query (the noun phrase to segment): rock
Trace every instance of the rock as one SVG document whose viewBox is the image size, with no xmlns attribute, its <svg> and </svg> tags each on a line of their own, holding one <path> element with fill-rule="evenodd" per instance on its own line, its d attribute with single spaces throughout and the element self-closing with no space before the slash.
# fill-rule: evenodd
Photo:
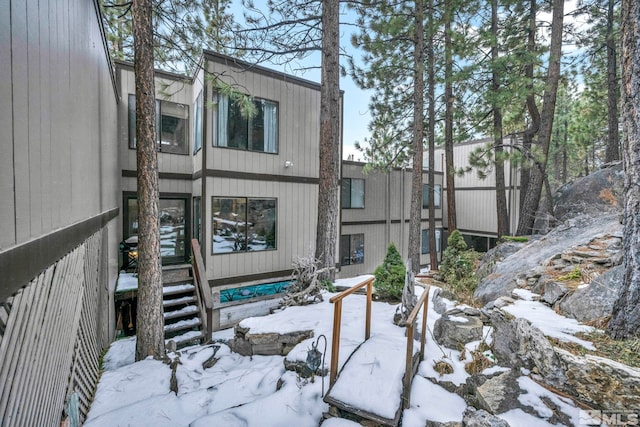
<svg viewBox="0 0 640 427">
<path fill-rule="evenodd" d="M 506 258 L 523 248 L 526 244 L 526 242 L 520 242 L 506 241 L 500 243 L 486 253 L 480 261 L 476 274 L 479 279 L 483 279 L 492 273 L 495 269 L 497 264 L 501 262 Z"/>
<path fill-rule="evenodd" d="M 446 312 L 446 311 L 455 306 L 455 297 L 452 293 L 442 289 L 438 287 L 434 292 L 432 299 L 434 308 L 437 314 L 442 314 Z"/>
<path fill-rule="evenodd" d="M 477 315 L 473 315 L 466 313 L 463 309 L 455 308 L 444 313 L 436 322 L 434 328 L 434 338 L 439 344 L 452 349 L 461 349 L 466 343 L 482 339 L 482 335 L 483 323 L 480 317 L 480 313 L 478 310 Z"/>
<path fill-rule="evenodd" d="M 460 422 L 456 422 L 452 421 L 444 423 L 435 421 L 427 420 L 425 426 L 426 427 L 462 427 L 462 425 Z"/>
<path fill-rule="evenodd" d="M 564 350 L 556 348 L 555 350 L 559 356 L 563 367 L 566 371 L 566 379 L 561 383 L 550 384 L 561 390 L 567 392 L 582 401 L 596 408 L 612 411 L 623 411 L 632 408 L 640 408 L 640 369 L 633 368 L 614 361 L 593 355 L 579 356 L 574 355 Z"/>
<path fill-rule="evenodd" d="M 620 292 L 623 285 L 624 267 L 621 265 L 612 268 L 594 279 L 591 283 L 586 286 L 578 288 L 571 294 L 563 299 L 559 306 L 561 313 L 574 318 L 581 322 L 588 322 L 606 317 L 612 314 L 613 307 L 618 298 Z"/>
<path fill-rule="evenodd" d="M 568 289 L 563 285 L 554 281 L 547 281 L 544 286 L 544 292 L 541 298 L 542 301 L 552 306 L 562 297 L 568 292 Z"/>
<path fill-rule="evenodd" d="M 617 214 L 604 213 L 597 217 L 584 216 L 571 219 L 544 236 L 527 244 L 521 249 L 496 265 L 492 272 L 480 281 L 474 295 L 485 304 L 502 296 L 509 296 L 515 288 L 529 286 L 528 278 L 533 278 L 541 272 L 542 266 L 547 266 L 550 260 L 557 260 L 557 256 L 568 248 L 589 244 L 592 240 L 605 234 L 615 235 L 617 231 L 621 230 Z"/>
<path fill-rule="evenodd" d="M 229 342 L 230 349 L 235 352 L 245 356 L 258 355 L 279 355 L 286 356 L 293 347 L 304 340 L 313 337 L 313 330 L 307 330 L 297 331 L 285 334 L 271 333 L 263 333 L 255 334 L 251 333 L 250 329 L 243 328 L 238 325 L 235 328 L 235 338 Z"/>
<path fill-rule="evenodd" d="M 534 327 L 528 320 L 520 318 L 514 320 L 507 314 L 499 310 L 493 310 L 490 314 L 490 318 L 494 327 L 492 348 L 499 365 L 514 368 L 523 367 L 530 370 L 536 370 L 544 377 L 557 384 L 565 380 L 565 375 L 562 368 L 562 364 L 549 341 L 538 328 Z"/>
<path fill-rule="evenodd" d="M 463 414 L 462 427 L 511 427 L 506 421 L 483 410 L 482 409 L 478 410 L 472 407 L 468 407 Z"/>
<path fill-rule="evenodd" d="M 502 413 L 522 406 L 517 399 L 521 391 L 518 385 L 517 379 L 518 375 L 513 371 L 507 371 L 497 376 L 487 379 L 481 386 L 476 389 L 476 395 L 479 407 L 487 411 L 492 414 Z"/>
</svg>

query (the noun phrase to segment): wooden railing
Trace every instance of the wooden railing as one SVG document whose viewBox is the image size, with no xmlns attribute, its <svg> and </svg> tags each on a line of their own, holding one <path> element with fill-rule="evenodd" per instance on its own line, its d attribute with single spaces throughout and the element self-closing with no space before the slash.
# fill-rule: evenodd
<svg viewBox="0 0 640 427">
<path fill-rule="evenodd" d="M 365 286 L 367 287 L 366 309 L 365 332 L 365 341 L 369 339 L 371 326 L 371 308 L 373 287 L 372 286 L 374 278 L 372 277 L 332 297 L 329 301 L 334 304 L 334 312 L 333 329 L 330 374 L 330 387 L 334 384 L 337 376 L 339 353 L 342 306 L 342 301 L 345 297 L 354 293 Z"/>
<path fill-rule="evenodd" d="M 194 283 L 198 296 L 200 312 L 204 314 L 202 317 L 203 323 L 203 330 L 205 333 L 205 343 L 211 341 L 214 324 L 213 314 L 214 308 L 214 302 L 210 286 L 209 285 L 202 257 L 199 242 L 195 239 L 191 239 L 191 245 L 193 261 L 192 263 L 194 276 Z"/>
<path fill-rule="evenodd" d="M 407 409 L 410 405 L 411 383 L 414 373 L 413 356 L 414 334 L 416 319 L 421 308 L 423 308 L 420 348 L 418 364 L 424 359 L 424 353 L 427 324 L 428 298 L 430 287 L 425 285 L 425 289 L 419 298 L 417 303 L 407 319 L 406 332 L 407 336 L 406 363 L 405 372 L 403 382 L 403 394 L 404 408 Z"/>
</svg>

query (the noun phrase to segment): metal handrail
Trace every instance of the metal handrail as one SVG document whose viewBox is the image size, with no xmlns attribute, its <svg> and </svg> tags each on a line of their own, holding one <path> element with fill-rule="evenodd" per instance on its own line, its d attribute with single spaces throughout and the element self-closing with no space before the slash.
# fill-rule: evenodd
<svg viewBox="0 0 640 427">
<path fill-rule="evenodd" d="M 419 298 L 417 303 L 410 314 L 407 320 L 407 338 L 406 361 L 405 372 L 403 380 L 403 394 L 404 408 L 406 409 L 410 407 L 411 384 L 411 380 L 413 376 L 413 338 L 416 319 L 421 308 L 424 306 L 422 320 L 421 337 L 421 341 L 418 364 L 424 359 L 424 353 L 427 324 L 428 300 L 430 286 L 426 285 L 422 294 Z"/>
<path fill-rule="evenodd" d="M 204 262 L 202 257 L 199 243 L 197 239 L 192 239 L 191 241 L 192 255 L 193 259 L 192 263 L 196 288 L 199 297 L 201 313 L 204 310 L 205 315 L 203 320 L 206 336 L 205 342 L 209 342 L 211 340 L 213 329 L 213 312 L 214 300 L 208 282 Z"/>
<path fill-rule="evenodd" d="M 334 384 L 337 376 L 339 352 L 340 340 L 340 332 L 342 309 L 342 301 L 345 297 L 354 293 L 367 285 L 366 313 L 365 328 L 365 341 L 369 339 L 370 335 L 371 321 L 371 311 L 372 295 L 374 278 L 372 277 L 330 298 L 329 302 L 334 304 L 334 313 L 331 356 L 330 377 L 330 388 Z"/>
</svg>

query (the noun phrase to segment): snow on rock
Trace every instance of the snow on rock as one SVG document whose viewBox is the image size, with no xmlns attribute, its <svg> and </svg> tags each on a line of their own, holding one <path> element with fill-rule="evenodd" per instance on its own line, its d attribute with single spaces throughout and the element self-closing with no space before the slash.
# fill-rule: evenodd
<svg viewBox="0 0 640 427">
<path fill-rule="evenodd" d="M 113 342 L 103 359 L 103 369 L 106 371 L 111 371 L 124 366 L 129 365 L 135 362 L 135 358 L 136 336 L 122 339 Z"/>
<path fill-rule="evenodd" d="M 575 319 L 571 319 L 560 315 L 547 306 L 539 302 L 530 300 L 517 300 L 512 304 L 504 307 L 501 309 L 507 312 L 518 318 L 523 318 L 529 320 L 533 326 L 538 328 L 547 336 L 555 338 L 565 342 L 573 342 L 581 345 L 585 348 L 591 350 L 596 350 L 591 342 L 580 339 L 572 335 L 578 332 L 592 332 L 595 328 L 578 323 Z"/>
<path fill-rule="evenodd" d="M 454 393 L 452 393 L 424 378 L 418 376 L 414 378 L 411 390 L 411 407 L 403 411 L 403 427 L 421 427 L 425 426 L 427 420 L 445 423 L 451 421 L 461 421 L 463 412 L 466 408 L 466 403 L 461 397 Z"/>
</svg>

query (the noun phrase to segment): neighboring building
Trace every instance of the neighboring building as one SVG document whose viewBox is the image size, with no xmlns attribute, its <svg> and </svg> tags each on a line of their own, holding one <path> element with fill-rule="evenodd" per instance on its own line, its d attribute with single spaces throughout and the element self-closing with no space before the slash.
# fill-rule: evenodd
<svg viewBox="0 0 640 427">
<path fill-rule="evenodd" d="M 59 426 L 65 402 L 73 394 L 77 395 L 82 420 L 88 408 L 98 377 L 98 357 L 113 338 L 114 315 L 111 294 L 115 285 L 118 260 L 120 188 L 117 148 L 117 111 L 119 98 L 106 47 L 98 1 L 72 0 L 64 2 L 30 2 L 11 0 L 0 2 L 0 188 L 0 372 L 0 426 Z"/>
<path fill-rule="evenodd" d="M 497 241 L 496 187 L 494 170 L 492 168 L 484 179 L 479 178 L 476 170 L 472 170 L 462 175 L 456 174 L 455 179 L 457 226 L 459 230 L 463 235 L 468 245 L 479 251 L 486 251 L 494 246 Z M 510 223 L 511 234 L 515 233 L 519 216 L 520 178 L 520 169 L 515 167 L 507 160 L 505 166 L 506 197 Z M 454 145 L 454 165 L 457 170 L 465 170 L 469 165 L 469 156 L 474 150 L 484 148 L 493 141 L 489 138 L 485 138 Z M 436 170 L 445 170 L 444 151 L 443 147 L 437 147 L 436 152 Z M 443 215 L 445 227 L 447 222 L 446 209 L 446 180 L 443 190 L 443 201 L 445 208 Z"/>
<path fill-rule="evenodd" d="M 409 217 L 411 198 L 411 182 L 413 173 L 412 169 L 394 169 L 388 173 L 375 172 L 363 173 L 365 164 L 351 161 L 343 161 L 342 171 L 341 212 L 341 235 L 339 244 L 340 254 L 340 277 L 349 277 L 361 274 L 371 274 L 383 260 L 389 243 L 394 243 L 404 260 L 408 258 Z M 429 265 L 428 224 L 428 171 L 423 171 L 423 205 L 421 221 L 421 267 Z M 443 207 L 441 193 L 443 174 L 435 171 L 435 181 L 436 233 L 437 249 L 440 254 L 443 247 L 441 240 L 444 235 L 442 228 Z"/>
</svg>

